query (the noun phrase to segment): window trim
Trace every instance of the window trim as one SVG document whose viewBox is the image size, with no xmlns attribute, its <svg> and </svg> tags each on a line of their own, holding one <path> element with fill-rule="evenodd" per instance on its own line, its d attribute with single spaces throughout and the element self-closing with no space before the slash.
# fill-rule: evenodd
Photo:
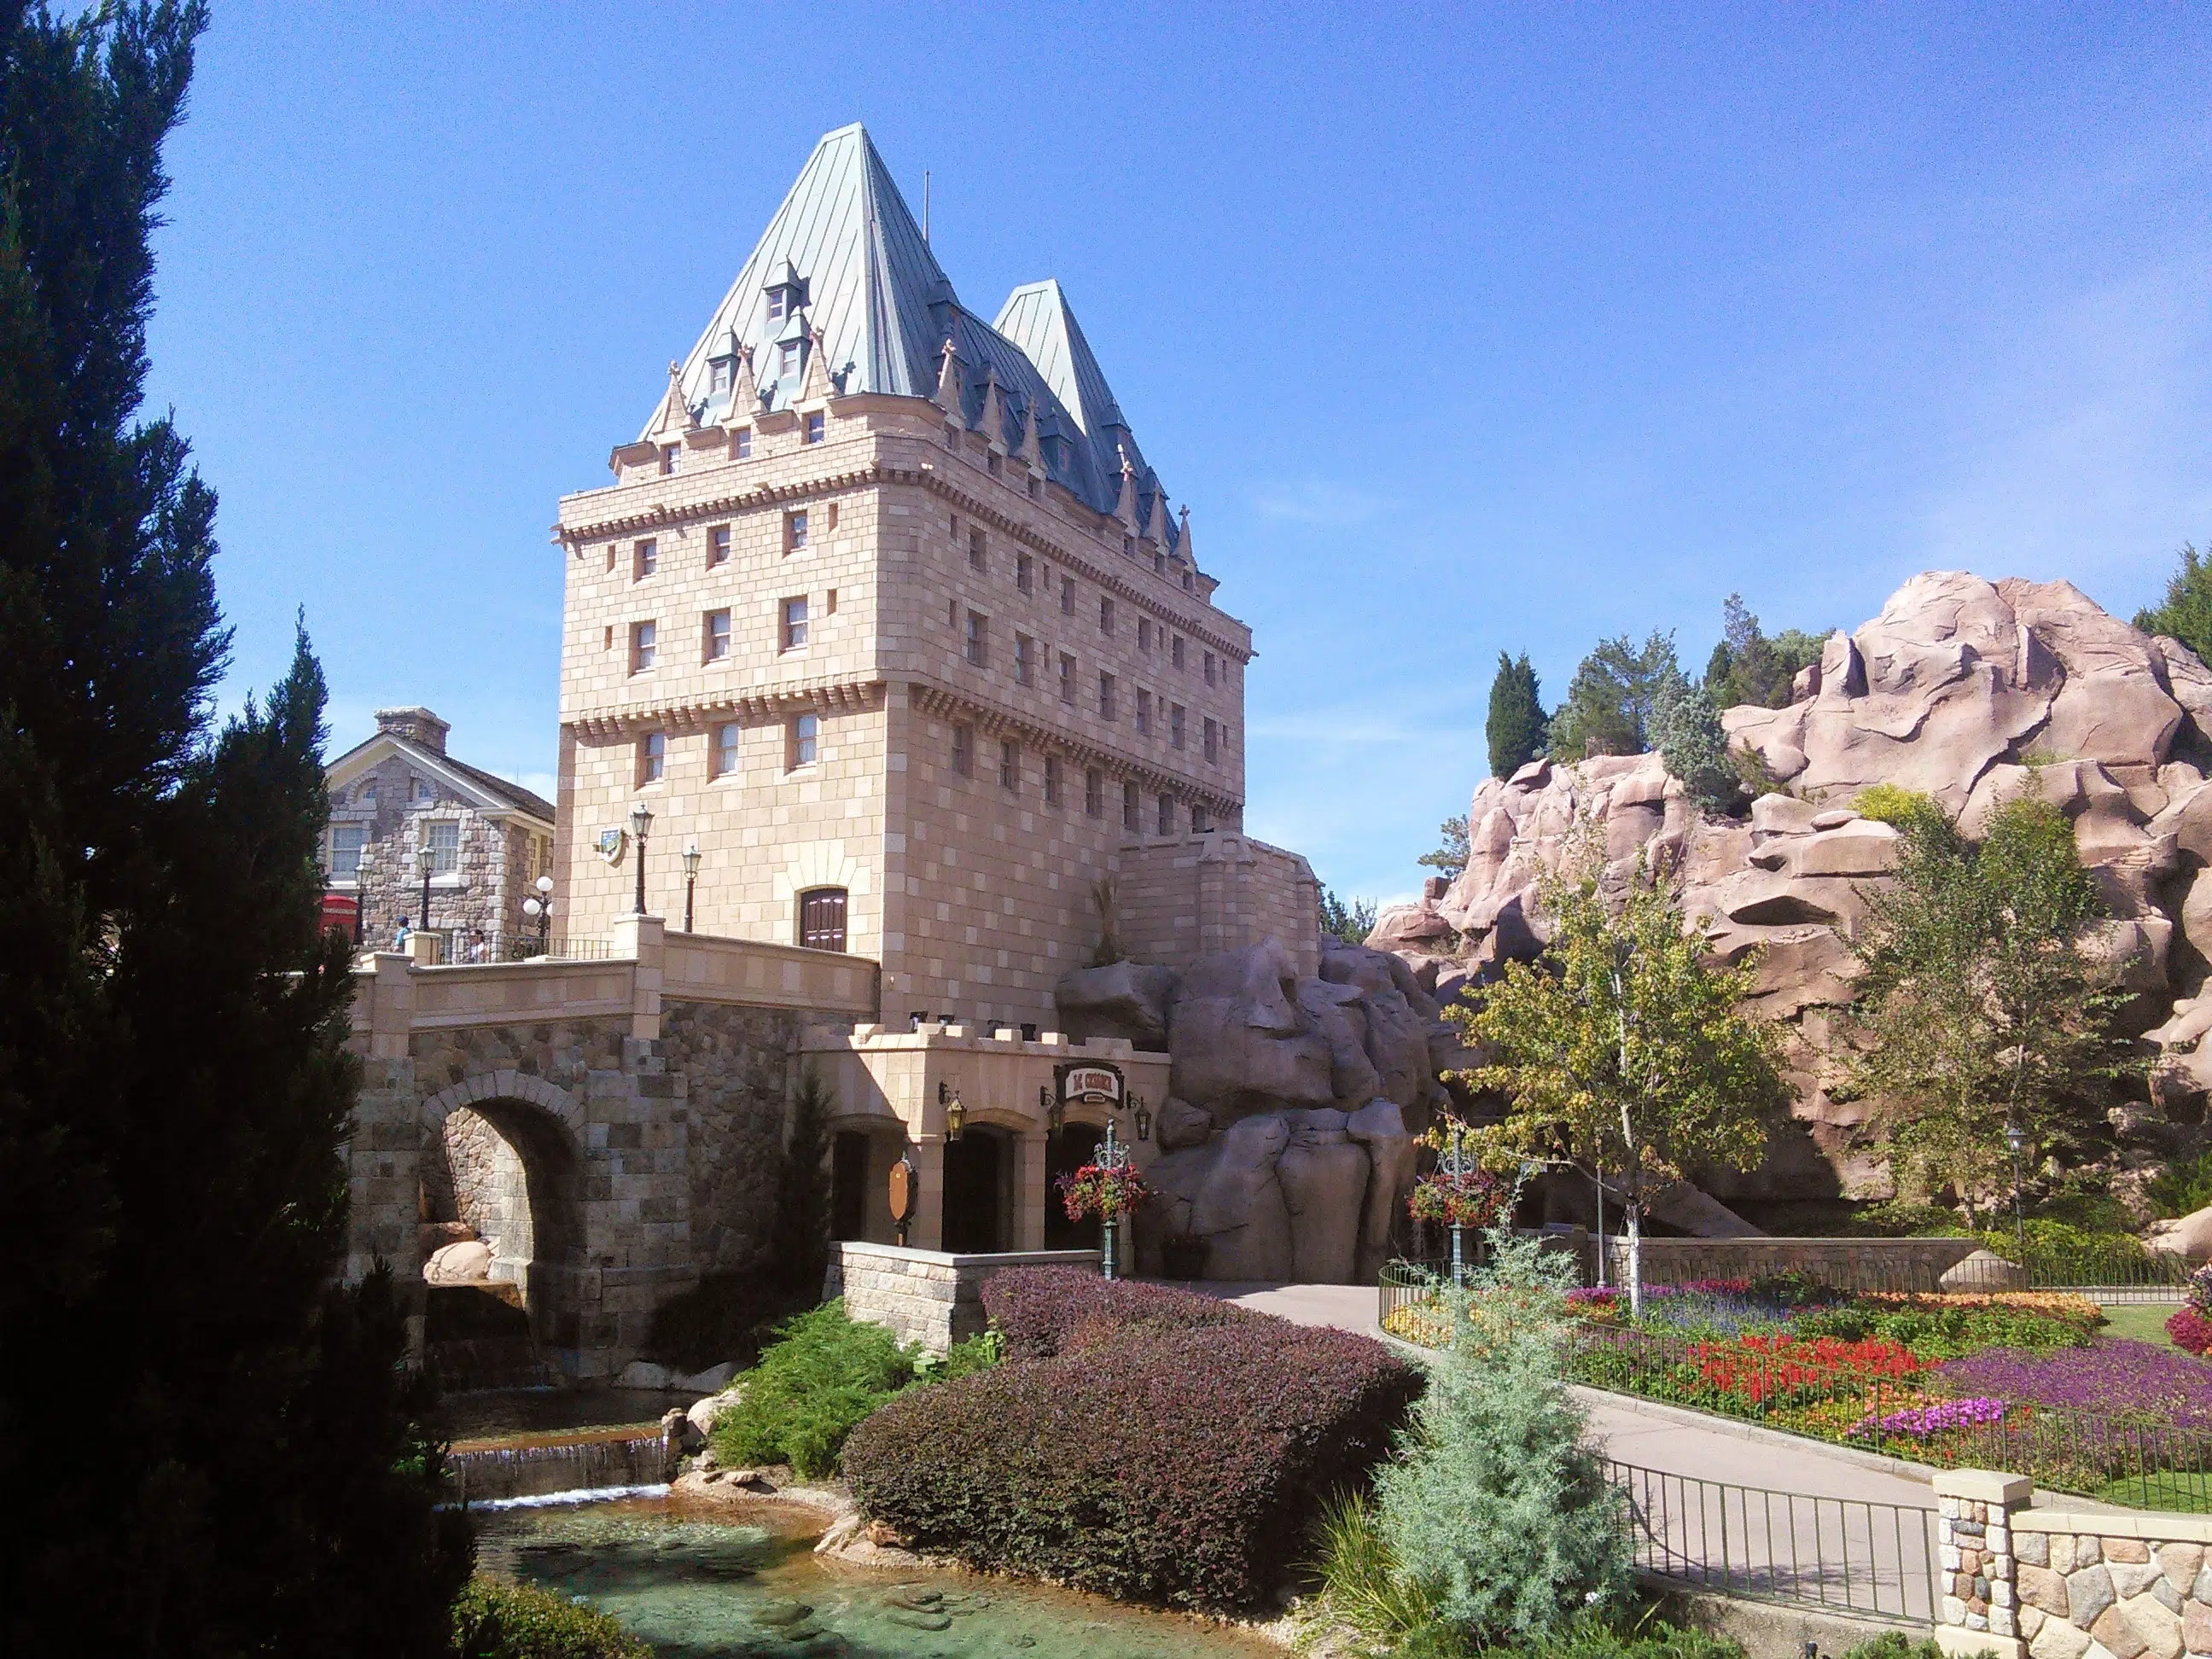
<svg viewBox="0 0 2212 1659">
<path fill-rule="evenodd" d="M 718 781 L 737 776 L 742 769 L 743 726 L 738 720 L 716 723 L 710 731 L 708 758 L 710 781 Z M 726 744 L 723 739 L 726 734 L 735 739 Z"/>
<path fill-rule="evenodd" d="M 787 726 L 786 773 L 789 775 L 818 764 L 820 750 L 819 717 L 815 713 L 805 712 L 793 715 Z M 813 749 L 811 755 L 803 752 L 810 746 Z"/>
<path fill-rule="evenodd" d="M 666 764 L 666 732 L 661 728 L 641 732 L 637 742 L 635 770 L 635 787 L 641 787 L 665 781 Z"/>
<path fill-rule="evenodd" d="M 733 641 L 732 613 L 729 607 L 722 607 L 702 613 L 702 663 L 712 663 L 730 660 Z M 716 627 L 718 621 L 720 624 L 719 633 Z"/>
<path fill-rule="evenodd" d="M 786 596 L 778 601 L 778 623 L 779 654 L 805 649 L 810 641 L 810 620 L 807 595 Z"/>
</svg>

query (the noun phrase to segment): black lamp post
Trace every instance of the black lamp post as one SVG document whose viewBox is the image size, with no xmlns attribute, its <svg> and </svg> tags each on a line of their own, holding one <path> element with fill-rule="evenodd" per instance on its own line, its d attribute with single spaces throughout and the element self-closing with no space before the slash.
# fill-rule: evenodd
<svg viewBox="0 0 2212 1659">
<path fill-rule="evenodd" d="M 365 915 L 368 893 L 367 861 L 368 849 L 364 837 L 364 844 L 356 855 L 356 867 L 354 873 L 356 909 L 353 941 L 356 953 L 362 948 L 365 933 Z"/>
<path fill-rule="evenodd" d="M 426 840 L 418 843 L 416 857 L 422 878 L 422 893 L 419 929 L 427 933 L 429 927 L 431 879 L 435 854 Z"/>
<path fill-rule="evenodd" d="M 685 906 L 684 930 L 687 934 L 694 932 L 694 915 L 696 878 L 702 856 L 695 842 L 688 846 L 681 856 L 685 879 Z"/>
<path fill-rule="evenodd" d="M 550 874 L 542 874 L 534 882 L 535 895 L 526 899 L 522 907 L 525 915 L 537 921 L 539 934 L 539 956 L 550 954 L 550 895 L 555 883 Z"/>
<path fill-rule="evenodd" d="M 2016 1122 L 2008 1122 L 2005 1131 L 2005 1139 L 2011 1156 L 2013 1170 L 2013 1197 L 2015 1217 L 2016 1249 L 2021 1271 L 2025 1275 L 2027 1267 L 2025 1249 L 2022 1179 L 2021 1159 L 2027 1140 L 2026 1133 Z"/>
<path fill-rule="evenodd" d="M 642 916 L 646 914 L 645 885 L 645 858 L 648 836 L 653 816 L 641 802 L 633 805 L 629 815 L 630 830 L 636 847 L 636 860 L 634 914 Z"/>
</svg>

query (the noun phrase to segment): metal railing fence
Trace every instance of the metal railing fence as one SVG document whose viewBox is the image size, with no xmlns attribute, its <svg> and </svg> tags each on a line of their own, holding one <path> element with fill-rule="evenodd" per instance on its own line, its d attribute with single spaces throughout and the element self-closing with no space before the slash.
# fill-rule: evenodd
<svg viewBox="0 0 2212 1659">
<path fill-rule="evenodd" d="M 1932 1622 L 1940 1601 L 1936 1508 L 1811 1496 L 1749 1487 L 1607 1461 L 1606 1477 L 1625 1498 L 1638 1570 L 1676 1584 L 1727 1595 L 1814 1607 L 1838 1613 L 1917 1623 Z"/>
<path fill-rule="evenodd" d="M 611 957 L 611 945 L 606 939 L 570 938 L 556 934 L 542 938 L 535 929 L 514 933 L 489 933 L 473 935 L 433 930 L 440 938 L 434 966 L 473 965 L 536 960 L 605 960 Z"/>
</svg>

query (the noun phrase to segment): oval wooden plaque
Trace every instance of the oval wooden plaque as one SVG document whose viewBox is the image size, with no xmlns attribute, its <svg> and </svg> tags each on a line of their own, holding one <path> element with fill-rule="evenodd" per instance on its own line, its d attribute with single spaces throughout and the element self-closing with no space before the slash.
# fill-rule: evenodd
<svg viewBox="0 0 2212 1659">
<path fill-rule="evenodd" d="M 895 1224 L 902 1226 L 910 1219 L 914 1204 L 914 1167 L 903 1158 L 891 1166 L 889 1177 L 889 1204 L 891 1218 Z"/>
</svg>

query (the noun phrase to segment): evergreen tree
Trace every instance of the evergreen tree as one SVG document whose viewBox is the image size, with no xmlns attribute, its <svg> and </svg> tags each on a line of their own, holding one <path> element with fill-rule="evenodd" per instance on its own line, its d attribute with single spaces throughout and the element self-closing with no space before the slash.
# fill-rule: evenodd
<svg viewBox="0 0 2212 1659">
<path fill-rule="evenodd" d="M 1469 822 L 1464 815 L 1446 818 L 1440 825 L 1440 846 L 1416 860 L 1419 865 L 1437 870 L 1449 880 L 1455 879 L 1464 871 L 1469 857 Z"/>
<path fill-rule="evenodd" d="M 1319 899 L 1321 932 L 1351 945 L 1361 945 L 1375 927 L 1378 913 L 1375 901 L 1354 897 L 1348 905 L 1325 885 L 1321 890 Z"/>
<path fill-rule="evenodd" d="M 335 1290 L 346 1238 L 346 1137 L 359 1066 L 343 1050 L 352 978 L 344 940 L 319 931 L 323 682 L 302 635 L 283 683 L 216 733 L 209 702 L 227 649 L 212 585 L 214 501 L 168 421 L 139 422 L 162 143 L 179 117 L 204 9 L 191 3 L 89 8 L 65 21 L 16 1 L 0 4 L 0 796 L 11 830 L 0 846 L 0 1318 L 11 1361 L 0 1374 L 0 1472 L 38 1520 L 0 1559 L 0 1650 L 14 1655 L 438 1654 L 469 1554 L 465 1520 L 434 1515 L 439 1455 L 415 1425 L 422 1401 L 400 1381 L 404 1321 L 388 1275 Z"/>
<path fill-rule="evenodd" d="M 1723 635 L 1708 661 L 1703 685 L 1717 710 L 1746 703 L 1771 708 L 1786 708 L 1791 700 L 1795 677 L 1804 668 L 1819 661 L 1825 645 L 1825 637 L 1790 629 L 1771 639 L 1762 633 L 1758 617 L 1748 611 L 1739 594 L 1730 594 L 1724 603 Z"/>
<path fill-rule="evenodd" d="M 1709 693 L 1702 687 L 1691 688 L 1678 677 L 1663 684 L 1654 714 L 1654 737 L 1668 771 L 1681 782 L 1698 807 L 1711 812 L 1731 811 L 1741 799 L 1741 786 L 1729 747 L 1725 731 Z"/>
<path fill-rule="evenodd" d="M 1680 678 L 1671 634 L 1654 631 L 1638 649 L 1624 635 L 1604 641 L 1578 665 L 1564 703 L 1553 717 L 1548 730 L 1550 753 L 1559 760 L 1571 763 L 1595 755 L 1628 755 L 1644 752 L 1651 746 L 1650 721 L 1656 696 L 1669 678 Z"/>
<path fill-rule="evenodd" d="M 805 1070 L 795 1095 L 791 1130 L 784 1151 L 775 1206 L 775 1229 L 769 1271 L 782 1290 L 818 1297 L 829 1261 L 831 1198 L 827 1125 L 835 1101 L 811 1066 Z"/>
<path fill-rule="evenodd" d="M 1545 740 L 1546 716 L 1541 705 L 1540 682 L 1525 652 L 1516 660 L 1502 651 L 1490 695 L 1486 728 L 1490 769 L 1493 775 L 1505 779 L 1541 751 Z"/>
<path fill-rule="evenodd" d="M 2205 661 L 2212 662 L 2212 559 L 2200 554 L 2192 544 L 2185 544 L 2181 551 L 2182 567 L 2169 581 L 2164 602 L 2158 607 L 2137 612 L 2133 626 L 2146 633 L 2174 638 Z"/>
</svg>

